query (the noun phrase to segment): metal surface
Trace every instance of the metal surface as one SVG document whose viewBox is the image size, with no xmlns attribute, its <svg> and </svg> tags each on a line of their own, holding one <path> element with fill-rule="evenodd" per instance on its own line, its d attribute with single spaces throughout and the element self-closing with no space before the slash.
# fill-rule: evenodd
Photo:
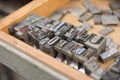
<svg viewBox="0 0 120 80">
<path fill-rule="evenodd" d="M 116 1 L 110 2 L 109 4 L 110 8 L 114 10 L 119 9 L 120 9 L 120 1 L 118 0 Z"/>
<path fill-rule="evenodd" d="M 100 31 L 98 32 L 104 36 L 109 34 L 110 33 L 114 31 L 115 30 L 111 27 L 106 27 Z"/>
<path fill-rule="evenodd" d="M 101 12 L 100 8 L 99 10 L 98 7 L 96 6 L 91 2 L 89 1 L 91 0 L 84 0 L 83 5 L 93 14 L 100 14 Z"/>
<path fill-rule="evenodd" d="M 113 13 L 116 15 L 120 18 L 120 10 L 117 10 Z"/>
<path fill-rule="evenodd" d="M 118 25 L 119 23 L 119 21 L 118 16 L 114 15 L 103 15 L 101 18 L 103 26 L 104 25 Z"/>
<path fill-rule="evenodd" d="M 108 47 L 112 41 L 112 37 L 107 37 L 106 35 L 105 39 L 106 37 L 106 47 Z"/>
<path fill-rule="evenodd" d="M 86 30 L 88 31 L 92 29 L 93 27 L 93 25 L 88 22 L 84 21 L 83 20 L 83 24 L 82 27 Z"/>
<path fill-rule="evenodd" d="M 54 12 L 53 13 L 50 17 L 51 19 L 57 21 L 57 20 L 61 20 L 68 11 L 64 9 L 59 9 Z"/>
<path fill-rule="evenodd" d="M 102 23 L 101 19 L 101 15 L 94 15 L 93 20 L 94 18 L 94 24 L 101 24 Z"/>
<path fill-rule="evenodd" d="M 105 15 L 112 15 L 113 13 L 114 12 L 110 9 L 102 9 L 102 14 Z"/>
<path fill-rule="evenodd" d="M 87 13 L 79 17 L 79 21 L 83 22 L 86 21 L 87 21 L 92 18 L 92 14 L 89 14 Z"/>
<path fill-rule="evenodd" d="M 78 6 L 74 7 L 70 10 L 70 12 L 71 14 L 78 17 L 83 15 L 84 14 L 89 10 L 85 9 L 82 9 Z"/>
<path fill-rule="evenodd" d="M 114 48 L 111 48 L 113 49 L 108 50 L 105 52 L 101 54 L 100 53 L 100 57 L 103 63 L 104 63 L 118 56 L 119 54 L 119 53 L 118 49 Z"/>
<path fill-rule="evenodd" d="M 102 52 L 105 51 L 106 46 L 106 42 L 105 38 L 102 37 L 95 34 L 92 34 L 90 38 L 85 42 L 85 44 L 87 47 L 91 47 L 91 48 L 96 50 L 98 55 Z"/>
</svg>

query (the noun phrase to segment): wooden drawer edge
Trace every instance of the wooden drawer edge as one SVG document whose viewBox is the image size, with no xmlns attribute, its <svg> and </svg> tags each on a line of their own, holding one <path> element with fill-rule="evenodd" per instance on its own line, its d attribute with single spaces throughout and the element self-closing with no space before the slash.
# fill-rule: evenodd
<svg viewBox="0 0 120 80">
<path fill-rule="evenodd" d="M 21 50 L 27 54 L 28 55 L 36 59 L 37 59 L 42 62 L 46 64 L 55 70 L 68 77 L 69 77 L 74 80 L 93 80 L 91 78 L 86 75 L 83 75 L 85 74 L 78 72 L 80 71 L 75 70 L 68 66 L 60 62 L 46 54 L 42 52 L 37 50 L 38 49 L 35 49 L 28 45 L 24 43 L 17 39 L 16 39 L 13 37 L 1 31 L 0 32 L 0 39 L 5 42 L 16 48 Z M 33 51 L 30 51 L 31 50 Z"/>
<path fill-rule="evenodd" d="M 34 10 L 38 8 L 40 6 L 46 3 L 48 0 L 37 0 L 33 1 L 24 6 L 11 14 L 1 20 L 0 21 L 0 29 L 5 28 L 3 27 L 9 26 L 14 23 L 17 22 L 24 17 Z"/>
</svg>

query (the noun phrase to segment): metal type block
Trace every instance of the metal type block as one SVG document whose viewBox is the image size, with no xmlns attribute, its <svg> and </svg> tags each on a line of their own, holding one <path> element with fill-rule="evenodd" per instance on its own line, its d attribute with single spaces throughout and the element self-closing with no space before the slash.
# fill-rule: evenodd
<svg viewBox="0 0 120 80">
<path fill-rule="evenodd" d="M 105 51 L 106 47 L 106 39 L 103 37 L 99 36 L 95 34 L 91 34 L 90 38 L 85 42 L 85 46 L 88 47 L 92 48 L 92 49 L 96 50 L 98 55 L 102 52 Z"/>
<path fill-rule="evenodd" d="M 61 38 L 57 36 L 54 37 L 47 42 L 44 46 L 44 51 L 54 57 L 58 56 L 57 55 L 57 53 L 54 49 L 54 45 L 59 42 L 59 41 Z"/>
<path fill-rule="evenodd" d="M 114 31 L 115 30 L 111 27 L 106 27 L 100 31 L 98 32 L 101 34 L 104 36 L 105 36 Z"/>
<path fill-rule="evenodd" d="M 36 21 L 33 23 L 31 24 L 34 26 L 36 26 L 40 28 L 44 27 L 45 26 L 41 24 L 43 23 L 44 25 L 44 22 L 45 18 L 41 18 L 40 20 Z"/>
<path fill-rule="evenodd" d="M 78 6 L 74 7 L 70 10 L 70 12 L 71 14 L 78 17 L 83 15 L 84 14 L 89 10 L 85 9 L 82 9 Z"/>
<path fill-rule="evenodd" d="M 59 13 L 54 13 L 50 18 L 53 20 L 58 21 L 56 20 L 61 20 L 63 16 L 63 14 Z"/>
<path fill-rule="evenodd" d="M 35 33 L 31 30 L 29 30 L 27 34 L 29 42 L 29 45 L 34 46 L 36 44 L 34 43 L 40 42 L 38 40 L 33 33 Z M 39 29 L 38 28 L 38 30 L 39 30 Z"/>
<path fill-rule="evenodd" d="M 29 29 L 29 27 L 28 26 L 24 26 L 24 27 L 20 29 L 20 30 L 15 33 L 15 36 L 19 39 L 27 43 L 29 43 L 29 42 L 28 38 L 27 33 Z"/>
<path fill-rule="evenodd" d="M 93 14 L 100 14 L 101 12 L 100 8 L 99 10 L 98 8 L 99 7 L 97 7 L 93 4 L 91 4 L 93 3 L 89 1 L 91 0 L 84 0 L 83 3 L 84 6 Z"/>
<path fill-rule="evenodd" d="M 65 23 L 67 24 L 62 25 L 62 27 L 58 29 L 55 33 L 56 36 L 60 36 L 63 37 L 66 32 L 70 30 L 70 29 L 74 26 L 69 24 Z"/>
<path fill-rule="evenodd" d="M 68 42 L 63 48 L 63 52 L 66 56 L 67 62 L 67 64 L 70 64 L 73 58 L 74 53 L 72 49 L 77 45 L 81 45 L 80 44 L 74 41 L 70 41 L 72 42 Z"/>
<path fill-rule="evenodd" d="M 56 21 L 53 26 L 53 27 L 50 28 L 50 32 L 51 31 L 55 32 L 59 29 L 64 25 L 67 23 Z"/>
<path fill-rule="evenodd" d="M 84 64 L 84 63 L 92 57 L 96 55 L 96 51 L 90 48 L 86 49 L 87 48 L 81 48 L 80 50 L 80 54 L 75 54 L 74 57 L 74 61 L 76 61 L 76 63 Z"/>
<path fill-rule="evenodd" d="M 113 1 L 109 3 L 110 8 L 114 10 L 120 9 L 120 1 Z"/>
<path fill-rule="evenodd" d="M 93 20 L 94 18 L 94 24 L 102 24 L 101 17 L 100 15 L 94 15 Z"/>
<path fill-rule="evenodd" d="M 112 37 L 106 37 L 108 36 L 105 37 L 106 41 L 106 47 L 108 47 L 112 41 Z"/>
<path fill-rule="evenodd" d="M 98 58 L 94 56 L 92 57 L 84 63 L 84 66 L 88 66 L 93 64 L 96 63 L 98 59 L 96 59 Z"/>
<path fill-rule="evenodd" d="M 87 31 L 91 30 L 93 27 L 91 24 L 85 21 L 83 21 L 83 23 L 82 27 Z"/>
<path fill-rule="evenodd" d="M 78 44 L 80 45 L 76 45 L 71 49 L 71 53 L 74 55 L 80 55 L 86 50 L 83 46 L 82 44 Z"/>
<path fill-rule="evenodd" d="M 60 40 L 54 47 L 54 48 L 58 53 L 57 57 L 61 58 L 61 61 L 64 61 L 66 57 L 66 54 L 65 56 L 63 48 L 68 42 L 65 40 Z"/>
<path fill-rule="evenodd" d="M 9 33 L 10 34 L 14 36 L 15 36 L 15 33 L 19 30 L 17 29 L 16 31 L 15 27 L 16 27 L 20 24 L 18 23 L 13 25 L 8 29 Z"/>
<path fill-rule="evenodd" d="M 80 26 L 75 27 L 77 31 L 77 33 L 79 33 L 83 31 L 84 31 L 88 32 L 83 28 L 84 27 L 80 25 Z"/>
<path fill-rule="evenodd" d="M 119 54 L 119 53 L 118 49 L 114 48 L 110 48 L 112 49 L 108 50 L 105 52 L 101 54 L 100 53 L 100 58 L 103 63 L 104 63 L 118 56 Z"/>
<path fill-rule="evenodd" d="M 39 46 L 40 50 L 44 51 L 44 45 L 50 40 L 47 36 L 46 38 L 40 40 L 39 42 Z"/>
<path fill-rule="evenodd" d="M 90 75 L 91 74 L 98 70 L 100 67 L 100 65 L 96 62 L 93 63 L 86 66 L 86 74 Z"/>
<path fill-rule="evenodd" d="M 76 55 L 80 55 L 84 53 L 85 49 L 86 50 L 82 44 L 77 43 L 73 48 L 71 48 L 70 52 L 72 55 L 72 59 L 74 60 L 72 60 L 74 64 L 74 68 L 78 69 L 79 67 L 79 63 L 83 60 L 79 61 L 78 57 L 76 57 Z"/>
<path fill-rule="evenodd" d="M 65 14 L 67 14 L 68 11 L 63 9 L 59 9 L 55 11 L 50 17 L 50 19 L 57 21 L 61 20 Z"/>
<path fill-rule="evenodd" d="M 62 39 L 62 40 L 59 41 L 54 47 L 54 49 L 60 53 L 63 53 L 62 48 L 63 50 L 63 48 L 68 42 L 67 41 Z"/>
<path fill-rule="evenodd" d="M 92 56 L 96 56 L 97 55 L 95 50 L 90 48 L 88 48 L 81 56 L 85 57 L 87 60 L 91 58 Z"/>
<path fill-rule="evenodd" d="M 103 68 L 98 68 L 96 71 L 91 73 L 90 76 L 96 80 L 101 80 L 101 79 L 105 74 L 105 70 L 101 69 Z"/>
<path fill-rule="evenodd" d="M 83 22 L 86 21 L 87 21 L 92 18 L 92 15 L 91 14 L 87 14 L 87 13 L 79 17 L 79 21 Z"/>
<path fill-rule="evenodd" d="M 64 49 L 63 47 L 65 54 L 66 52 L 68 56 L 72 56 L 73 54 L 69 51 L 78 44 L 78 45 L 80 44 L 74 41 L 70 41 L 72 42 L 68 42 L 64 47 Z"/>
<path fill-rule="evenodd" d="M 29 30 L 27 35 L 28 35 L 29 44 L 33 46 L 34 44 L 39 50 L 39 41 L 44 38 L 47 37 L 47 33 L 39 28 L 37 27 L 36 27 L 31 30 Z"/>
<path fill-rule="evenodd" d="M 120 74 L 120 57 L 118 57 L 114 63 L 111 69 L 111 71 L 116 72 L 114 73 Z"/>
<path fill-rule="evenodd" d="M 111 42 L 108 47 L 110 49 L 114 48 L 118 49 L 119 48 L 119 44 L 114 42 Z"/>
<path fill-rule="evenodd" d="M 91 73 L 96 71 L 96 70 L 100 68 L 100 66 L 97 62 L 98 58 L 97 60 L 97 57 L 93 57 L 95 56 L 92 57 L 83 64 L 85 66 L 85 70 L 86 74 L 90 75 Z"/>
<path fill-rule="evenodd" d="M 101 10 L 103 15 L 112 15 L 113 14 L 113 10 L 109 9 L 103 9 Z"/>
<path fill-rule="evenodd" d="M 46 37 L 47 37 L 47 35 L 45 31 L 41 30 L 33 33 L 38 40 L 40 40 Z"/>
<path fill-rule="evenodd" d="M 27 31 L 30 29 L 28 25 L 20 23 L 16 24 L 13 26 L 9 28 L 9 33 L 17 38 L 18 38 L 23 41 L 27 43 L 28 43 Z"/>
<path fill-rule="evenodd" d="M 20 23 L 18 23 L 14 28 L 15 33 L 16 32 L 25 27 L 28 26 L 28 25 Z"/>
<path fill-rule="evenodd" d="M 114 15 L 103 15 L 102 17 L 101 15 L 102 24 L 105 25 L 118 25 L 119 23 L 119 21 L 118 16 Z"/>
<path fill-rule="evenodd" d="M 67 41 L 72 41 L 77 34 L 77 31 L 75 27 L 72 28 L 68 31 L 66 32 L 64 36 Z"/>
<path fill-rule="evenodd" d="M 51 33 L 49 26 L 48 28 L 46 27 L 47 28 L 42 28 L 41 31 L 43 31 L 46 36 L 51 39 L 52 38 L 56 35 L 52 32 Z M 51 25 L 50 27 L 52 27 Z"/>
<path fill-rule="evenodd" d="M 43 18 L 39 20 L 33 23 L 32 22 L 32 26 L 35 26 L 41 28 L 46 28 L 47 26 L 47 29 L 49 25 L 52 25 L 53 21 L 51 19 Z"/>
<path fill-rule="evenodd" d="M 89 33 L 88 35 L 86 30 L 84 30 L 82 31 L 77 33 L 77 36 L 75 37 L 75 41 L 82 43 L 83 43 L 88 40 L 89 36 L 90 37 Z"/>
</svg>

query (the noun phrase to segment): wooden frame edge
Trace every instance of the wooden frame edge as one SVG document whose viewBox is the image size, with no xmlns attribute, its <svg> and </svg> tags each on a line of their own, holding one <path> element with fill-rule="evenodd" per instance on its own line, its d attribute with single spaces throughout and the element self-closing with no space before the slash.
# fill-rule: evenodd
<svg viewBox="0 0 120 80">
<path fill-rule="evenodd" d="M 92 79 L 86 75 L 76 70 L 75 70 L 72 68 L 68 66 L 63 63 L 60 62 L 53 58 L 41 51 L 39 51 L 36 49 L 34 49 L 34 48 L 19 40 L 7 34 L 2 31 L 0 31 L 0 39 L 5 42 L 14 47 L 15 48 L 16 48 L 24 52 L 28 55 L 38 60 L 39 61 L 44 62 L 42 63 L 46 64 L 55 70 L 68 77 L 72 79 L 73 80 L 94 80 Z M 33 51 L 30 51 L 31 50 Z"/>
</svg>

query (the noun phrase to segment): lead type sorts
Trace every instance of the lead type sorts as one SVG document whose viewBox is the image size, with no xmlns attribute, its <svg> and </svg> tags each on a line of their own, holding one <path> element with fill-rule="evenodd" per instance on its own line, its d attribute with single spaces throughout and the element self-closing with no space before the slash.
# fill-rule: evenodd
<svg viewBox="0 0 120 80">
<path fill-rule="evenodd" d="M 66 64 L 71 65 L 74 63 L 74 66 L 71 66 L 77 69 L 79 69 L 82 67 L 80 66 L 85 66 L 86 71 L 86 75 L 88 72 L 89 74 L 87 74 L 94 78 L 97 79 L 96 76 L 99 76 L 99 80 L 102 76 L 102 72 L 104 73 L 104 71 L 103 69 L 99 67 L 95 68 L 101 71 L 103 71 L 99 74 L 97 73 L 100 71 L 96 72 L 95 71 L 93 67 L 95 65 L 91 64 L 91 69 L 87 67 L 90 66 L 85 64 L 86 63 L 93 57 L 97 58 L 97 60 L 98 60 L 101 53 L 105 52 L 106 46 L 106 38 L 99 36 L 93 33 L 94 34 L 88 34 L 86 30 L 79 27 L 74 27 L 74 25 L 68 23 L 57 21 L 52 20 L 47 18 L 39 17 L 39 19 L 37 15 L 30 15 L 24 20 L 20 23 L 11 27 L 10 28 L 9 30 L 10 34 L 22 40 L 27 43 L 28 44 L 37 48 L 43 51 L 49 55 L 53 56 L 55 58 L 59 57 L 62 62 L 65 62 L 66 60 Z M 22 34 L 23 34 L 27 37 L 22 37 L 22 39 L 21 38 L 22 35 L 18 35 L 18 32 L 22 32 Z M 33 19 L 36 18 L 38 19 Z M 23 25 L 22 27 L 20 26 Z M 27 29 L 26 27 L 27 25 Z M 22 31 L 21 30 L 22 28 Z M 90 73 L 89 72 L 90 70 Z"/>
</svg>

